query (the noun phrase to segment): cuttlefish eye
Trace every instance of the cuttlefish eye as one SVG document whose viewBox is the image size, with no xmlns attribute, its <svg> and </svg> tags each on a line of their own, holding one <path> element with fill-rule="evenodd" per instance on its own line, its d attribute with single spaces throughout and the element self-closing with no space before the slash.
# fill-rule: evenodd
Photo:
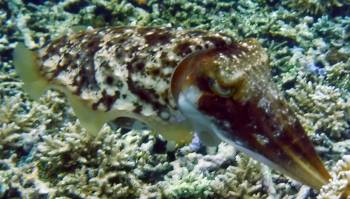
<svg viewBox="0 0 350 199">
<path fill-rule="evenodd" d="M 224 97 L 229 97 L 233 95 L 237 90 L 237 88 L 233 87 L 225 87 L 219 84 L 218 80 L 212 79 L 210 79 L 209 85 L 211 89 L 216 95 Z"/>
</svg>

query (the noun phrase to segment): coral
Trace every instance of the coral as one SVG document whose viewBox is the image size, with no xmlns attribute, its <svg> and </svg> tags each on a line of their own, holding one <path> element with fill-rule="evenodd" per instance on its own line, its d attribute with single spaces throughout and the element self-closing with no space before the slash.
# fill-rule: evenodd
<svg viewBox="0 0 350 199">
<path fill-rule="evenodd" d="M 223 143 L 220 144 L 216 153 L 212 155 L 203 155 L 188 151 L 186 146 L 180 150 L 187 151 L 183 157 L 178 159 L 171 163 L 175 168 L 164 177 L 164 181 L 159 182 L 158 185 L 165 197 L 176 198 L 245 198 L 264 198 L 268 196 L 262 191 L 267 188 L 261 183 L 263 176 L 259 163 L 251 159 L 244 155 L 235 155 L 236 153 L 232 146 Z"/>
<path fill-rule="evenodd" d="M 0 31 L 0 54 L 3 56 L 0 56 L 0 62 L 4 62 L 10 60 L 10 54 L 11 50 L 14 46 L 14 42 L 13 44 L 14 39 L 15 25 L 11 20 L 9 20 L 11 17 L 11 12 L 4 1 L 3 1 L 1 2 L 0 3 L 0 26 L 2 27 Z"/>
<path fill-rule="evenodd" d="M 23 97 L 20 91 L 18 91 L 14 96 L 4 95 L 0 95 L 0 146 L 1 150 L 0 155 L 1 158 L 6 158 L 15 152 L 24 155 L 28 154 L 32 149 L 34 143 L 38 141 L 38 135 L 55 123 L 63 122 L 60 116 L 60 110 L 64 110 L 62 107 L 64 101 L 60 98 L 57 97 L 57 93 L 53 92 L 49 92 L 38 102 L 30 103 L 27 99 Z M 12 90 L 14 90 L 12 86 L 19 86 L 15 81 L 14 83 L 2 85 L 5 87 L 11 86 Z M 7 91 L 4 88 L 3 91 Z"/>
<path fill-rule="evenodd" d="M 71 196 L 86 197 L 106 197 L 119 198 L 149 196 L 172 198 L 195 197 L 193 198 L 213 196 L 229 198 L 235 196 L 252 196 L 259 198 L 264 197 L 263 188 L 260 184 L 261 176 L 258 163 L 245 157 L 235 156 L 233 148 L 227 145 L 220 145 L 218 154 L 205 156 L 187 151 L 187 155 L 172 162 L 168 162 L 169 154 L 154 154 L 154 150 L 156 139 L 147 132 L 131 131 L 124 135 L 120 131 L 114 132 L 106 125 L 96 140 L 85 135 L 86 133 L 77 123 L 69 124 L 58 134 L 44 136 L 44 142 L 39 144 L 37 156 L 40 176 L 50 182 L 50 187 L 56 187 L 55 197 Z M 220 169 L 229 165 L 228 169 Z M 237 160 L 237 165 L 231 164 Z M 226 172 L 233 173 L 227 176 Z M 238 174 L 242 178 L 237 178 Z"/>
<path fill-rule="evenodd" d="M 323 186 L 321 190 L 319 196 L 318 194 L 317 199 L 324 199 L 343 198 L 347 198 L 346 195 L 349 196 L 350 184 L 350 155 L 345 155 L 342 159 L 338 161 L 336 165 L 334 166 L 331 174 L 332 178 L 329 184 Z"/>
<path fill-rule="evenodd" d="M 289 100 L 289 104 L 295 111 L 302 123 L 304 127 L 309 134 L 318 133 L 325 133 L 331 137 L 340 139 L 339 138 L 343 135 L 348 132 L 349 128 L 350 112 L 350 107 L 349 94 L 344 92 L 343 91 L 332 86 L 322 85 L 317 81 L 308 79 L 307 75 L 300 73 L 298 73 L 297 77 L 293 80 L 286 78 L 284 82 L 294 81 L 294 87 L 286 90 L 286 95 Z"/>
<path fill-rule="evenodd" d="M 16 26 L 23 36 L 24 41 L 26 45 L 31 48 L 37 48 L 43 46 L 48 40 L 56 38 L 64 34 L 69 34 L 70 31 L 75 31 L 87 28 L 89 26 L 98 27 L 108 25 L 141 25 L 148 22 L 148 13 L 142 9 L 133 7 L 129 2 L 124 0 L 116 1 L 107 1 L 95 0 L 90 2 L 77 0 L 71 0 L 58 3 L 50 1 L 45 1 L 34 6 L 33 4 L 23 4 L 17 1 L 10 1 L 8 5 L 17 15 L 13 17 L 12 21 L 15 22 Z"/>
<path fill-rule="evenodd" d="M 34 110 L 24 115 L 19 114 L 23 109 L 21 102 L 20 103 L 21 99 L 18 95 L 10 97 L 6 96 L 1 99 L 3 103 L 0 110 L 0 147 L 1 151 L 0 156 L 1 158 L 5 158 L 9 157 L 11 153 L 16 152 L 28 153 L 31 145 L 36 141 L 33 138 L 33 132 L 30 132 L 30 129 L 36 119 L 33 115 L 34 115 L 37 110 L 31 109 Z M 20 133 L 24 131 L 29 133 Z"/>
<path fill-rule="evenodd" d="M 290 0 L 283 2 L 288 6 L 301 12 L 304 12 L 309 14 L 318 15 L 325 14 L 330 12 L 334 9 L 339 8 L 343 8 L 350 5 L 350 2 L 347 0 Z"/>
<path fill-rule="evenodd" d="M 159 173 L 165 172 L 172 168 L 166 161 L 166 155 L 151 155 L 153 144 L 155 140 L 141 132 L 132 131 L 125 135 L 113 131 L 106 126 L 102 131 L 100 136 L 96 139 L 89 137 L 83 129 L 77 124 L 68 123 L 58 134 L 44 136 L 44 142 L 38 145 L 38 164 L 41 177 L 50 181 L 51 186 L 58 187 L 55 196 L 66 196 L 75 195 L 83 198 L 91 196 L 116 198 L 135 197 L 139 196 L 143 187 L 149 182 L 155 181 Z M 146 140 L 142 141 L 141 137 Z"/>
<path fill-rule="evenodd" d="M 328 139 L 342 140 L 349 131 L 349 108 L 350 74 L 349 70 L 350 56 L 348 4 L 347 0 L 330 1 L 318 0 L 277 1 L 271 0 L 246 1 L 208 0 L 175 1 L 171 0 L 157 1 L 95 0 L 89 1 L 79 0 L 46 1 L 40 0 L 0 1 L 0 151 L 0 198 L 21 197 L 25 198 L 84 197 L 99 198 L 110 197 L 171 198 L 189 197 L 196 198 L 264 198 L 274 196 L 278 198 L 293 198 L 301 186 L 277 174 L 272 174 L 261 168 L 259 164 L 235 151 L 227 145 L 221 144 L 217 152 L 211 155 L 194 152 L 185 147 L 177 148 L 170 152 L 165 150 L 161 139 L 150 135 L 148 131 L 117 131 L 105 126 L 101 135 L 96 140 L 89 138 L 76 120 L 71 109 L 65 106 L 66 101 L 58 93 L 50 91 L 37 102 L 30 101 L 20 89 L 21 85 L 14 71 L 11 60 L 11 52 L 17 42 L 23 41 L 31 48 L 42 47 L 46 42 L 64 34 L 69 34 L 70 29 L 83 29 L 89 26 L 96 27 L 110 25 L 138 25 L 171 26 L 181 28 L 198 28 L 225 32 L 239 39 L 247 37 L 257 37 L 269 52 L 274 79 L 280 86 L 310 135 L 321 138 L 321 143 Z M 330 198 L 339 196 L 341 187 L 346 184 L 348 168 L 338 166 L 331 183 L 323 188 L 318 198 Z M 335 144 L 327 146 L 327 154 L 335 148 L 343 153 L 349 150 L 346 143 Z M 334 156 L 326 155 L 328 161 L 334 161 Z M 348 156 L 340 165 L 348 165 Z"/>
<path fill-rule="evenodd" d="M 211 185 L 213 188 L 214 196 L 218 198 L 265 198 L 268 196 L 260 191 L 266 188 L 267 185 L 262 182 L 262 178 L 263 174 L 259 163 L 247 157 L 241 156 L 236 156 L 236 160 L 238 165 L 237 167 L 229 166 L 225 172 L 217 175 Z"/>
<path fill-rule="evenodd" d="M 350 70 L 349 66 L 350 60 L 350 45 L 348 41 L 349 39 L 349 27 L 350 17 L 330 19 L 327 17 L 323 17 L 317 21 L 314 27 L 318 35 L 323 38 L 327 44 L 325 49 L 321 51 L 320 59 L 319 63 L 324 66 L 324 69 L 326 73 L 326 79 L 328 83 L 337 87 L 350 91 L 350 84 L 349 80 L 350 76 Z"/>
<path fill-rule="evenodd" d="M 270 16 L 268 10 L 262 2 L 240 0 L 238 1 L 212 0 L 204 1 L 196 0 L 188 1 L 184 0 L 178 1 L 167 0 L 163 1 L 151 0 L 148 4 L 152 6 L 149 25 L 157 25 L 186 28 L 194 28 L 211 30 L 224 32 L 237 38 L 249 37 L 253 37 L 257 35 L 263 34 L 264 31 L 268 30 L 275 20 L 276 15 Z"/>
<path fill-rule="evenodd" d="M 160 182 L 161 190 L 162 194 L 170 198 L 203 198 L 208 197 L 212 195 L 210 187 L 210 179 L 199 172 L 190 171 L 186 168 L 182 168 L 181 171 L 176 170 L 170 173 L 170 175 L 165 178 L 165 182 Z"/>
<path fill-rule="evenodd" d="M 37 168 L 35 168 L 33 164 L 29 164 L 23 167 L 15 167 L 15 157 L 12 158 L 0 161 L 0 198 L 47 198 L 52 190 L 52 189 L 48 188 L 48 185 L 44 182 L 40 180 L 38 175 Z"/>
<path fill-rule="evenodd" d="M 271 57 L 271 65 L 276 76 L 274 77 L 281 87 L 292 106 L 301 120 L 309 135 L 312 135 L 324 133 L 335 139 L 340 139 L 349 132 L 349 89 L 350 89 L 348 76 L 349 70 L 348 64 L 350 60 L 348 55 L 349 51 L 349 45 L 346 41 L 347 37 L 347 30 L 346 25 L 349 21 L 348 17 L 330 19 L 329 17 L 321 17 L 314 22 L 314 19 L 309 17 L 300 18 L 299 25 L 293 25 L 293 21 L 280 23 L 280 27 L 273 31 L 273 36 L 283 35 L 288 42 L 276 43 L 270 41 L 269 50 Z"/>
</svg>

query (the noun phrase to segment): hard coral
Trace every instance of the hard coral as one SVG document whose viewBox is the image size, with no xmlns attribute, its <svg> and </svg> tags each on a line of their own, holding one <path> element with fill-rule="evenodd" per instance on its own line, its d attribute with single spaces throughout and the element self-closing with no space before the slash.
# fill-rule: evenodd
<svg viewBox="0 0 350 199">
<path fill-rule="evenodd" d="M 347 0 L 289 0 L 284 2 L 286 5 L 302 12 L 314 15 L 321 15 L 331 11 L 333 9 L 342 7 L 348 5 L 350 5 L 350 2 Z"/>
<path fill-rule="evenodd" d="M 346 198 L 346 194 L 349 194 L 350 188 L 350 155 L 345 155 L 342 160 L 339 160 L 337 164 L 335 166 L 332 172 L 332 178 L 329 184 L 323 186 L 320 193 L 317 198 L 318 199 L 323 199 Z"/>
<path fill-rule="evenodd" d="M 22 167 L 17 167 L 16 164 L 15 158 L 11 158 L 6 160 L 0 160 L 0 198 L 48 198 L 52 189 L 49 188 L 47 183 L 44 182 L 39 179 L 37 169 L 33 164 L 29 164 Z"/>
<path fill-rule="evenodd" d="M 73 195 L 84 198 L 89 197 L 101 197 L 116 198 L 139 197 L 143 190 L 145 190 L 149 183 L 163 179 L 160 174 L 167 171 L 172 168 L 166 160 L 166 154 L 152 155 L 152 149 L 155 139 L 147 136 L 147 134 L 136 131 L 132 131 L 125 135 L 113 131 L 107 126 L 103 129 L 99 137 L 95 139 L 88 136 L 78 123 L 68 123 L 60 132 L 53 135 L 44 136 L 44 142 L 38 145 L 38 163 L 40 176 L 50 182 L 50 186 L 56 187 L 55 197 L 68 197 Z"/>
<path fill-rule="evenodd" d="M 232 146 L 225 144 L 220 144 L 218 153 L 214 155 L 202 155 L 188 151 L 180 157 L 173 161 L 168 161 L 169 157 L 166 153 L 155 154 L 153 149 L 157 140 L 146 131 L 131 131 L 125 134 L 111 130 L 108 126 L 104 127 L 99 137 L 95 139 L 89 138 L 78 123 L 69 123 L 60 132 L 53 135 L 44 136 L 44 142 L 39 144 L 37 154 L 40 178 L 49 182 L 49 187 L 55 187 L 55 191 L 50 195 L 56 197 L 67 197 L 71 196 L 82 197 L 106 197 L 117 198 L 138 197 L 145 198 L 154 197 L 177 198 L 200 198 L 213 196 L 221 198 L 241 197 L 265 198 L 264 187 L 261 182 L 260 164 L 246 157 L 234 156 L 235 152 Z"/>
<path fill-rule="evenodd" d="M 167 173 L 163 180 L 156 185 L 160 188 L 161 196 L 168 198 L 250 198 L 254 199 L 267 197 L 265 191 L 268 185 L 262 184 L 263 176 L 260 164 L 256 161 L 251 159 L 244 155 L 240 154 L 235 155 L 236 153 L 232 146 L 223 143 L 219 145 L 218 153 L 211 155 L 203 155 L 191 152 L 182 157 L 172 162 L 174 169 Z"/>
<path fill-rule="evenodd" d="M 205 155 L 190 152 L 182 154 L 179 150 L 168 152 L 154 150 L 156 140 L 146 132 L 134 131 L 125 134 L 105 127 L 101 136 L 95 140 L 88 138 L 58 94 L 51 92 L 39 102 L 28 101 L 20 89 L 21 84 L 14 74 L 11 59 L 11 50 L 18 41 L 24 41 L 31 47 L 40 47 L 48 40 L 67 33 L 66 28 L 78 25 L 88 26 L 127 25 L 170 26 L 182 28 L 195 28 L 226 32 L 238 39 L 245 37 L 257 37 L 266 47 L 270 45 L 277 48 L 269 48 L 275 78 L 281 78 L 283 90 L 287 90 L 286 95 L 310 134 L 324 131 L 334 138 L 344 137 L 349 130 L 349 94 L 344 91 L 350 91 L 349 74 L 349 17 L 337 15 L 339 17 L 324 16 L 319 18 L 307 16 L 325 14 L 348 7 L 348 0 L 290 0 L 281 2 L 272 0 L 241 0 L 235 1 L 219 0 L 165 1 L 151 0 L 147 1 L 147 7 L 135 6 L 125 0 L 102 0 L 26 1 L 15 0 L 0 2 L 0 36 L 0 72 L 0 90 L 0 121 L 0 198 L 22 197 L 31 198 L 68 197 L 72 198 L 87 197 L 101 198 L 107 197 L 174 198 L 189 196 L 195 198 L 204 197 L 227 198 L 264 198 L 273 196 L 274 183 L 278 183 L 276 190 L 281 196 L 290 197 L 295 190 L 286 179 L 279 176 L 272 180 L 260 171 L 261 167 L 258 163 L 232 151 L 227 145 L 220 145 L 217 153 L 213 155 Z M 335 180 L 333 184 L 323 189 L 319 197 L 337 197 L 339 188 Z M 303 69 L 310 69 L 314 76 L 324 75 L 324 79 L 312 80 Z M 269 186 L 264 184 L 265 178 L 269 178 Z"/>
<path fill-rule="evenodd" d="M 262 171 L 261 166 L 258 162 L 247 157 L 236 155 L 237 166 L 229 166 L 225 172 L 217 175 L 211 183 L 211 187 L 213 188 L 214 195 L 219 198 L 253 198 L 251 199 L 265 198 L 268 196 L 260 190 L 268 188 L 264 186 L 271 186 L 269 185 L 264 185 L 263 181 L 263 175 Z"/>
<path fill-rule="evenodd" d="M 345 92 L 332 86 L 322 85 L 316 80 L 308 80 L 306 73 L 302 73 L 300 72 L 296 78 L 295 87 L 286 90 L 286 94 L 291 106 L 293 108 L 309 134 L 325 132 L 327 134 L 331 137 L 339 139 L 343 134 L 349 131 L 350 111 L 350 96 Z"/>
</svg>

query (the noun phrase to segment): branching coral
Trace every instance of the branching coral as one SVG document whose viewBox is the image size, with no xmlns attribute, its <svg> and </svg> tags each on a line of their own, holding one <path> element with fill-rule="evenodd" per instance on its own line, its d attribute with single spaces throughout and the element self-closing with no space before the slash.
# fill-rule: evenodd
<svg viewBox="0 0 350 199">
<path fill-rule="evenodd" d="M 88 196 L 117 198 L 124 197 L 136 197 L 140 196 L 142 190 L 142 186 L 146 186 L 148 182 L 153 182 L 161 179 L 161 173 L 168 171 L 171 167 L 166 160 L 166 154 L 160 155 L 151 155 L 155 139 L 141 132 L 131 131 L 127 135 L 123 135 L 119 132 L 114 132 L 106 126 L 102 131 L 99 137 L 95 139 L 89 137 L 83 129 L 77 124 L 69 124 L 57 134 L 44 136 L 44 143 L 39 144 L 38 149 L 38 163 L 41 176 L 51 181 L 51 185 L 57 187 L 56 196 L 64 196 L 75 195 L 81 197 L 90 197 Z"/>
<path fill-rule="evenodd" d="M 350 88 L 348 78 L 349 74 L 348 64 L 349 60 L 348 55 L 348 45 L 345 41 L 347 37 L 344 27 L 348 20 L 346 18 L 342 19 L 329 19 L 325 17 L 320 18 L 316 23 L 312 23 L 313 20 L 308 17 L 301 20 L 306 29 L 301 29 L 290 35 L 294 35 L 292 48 L 287 42 L 283 43 L 270 43 L 269 49 L 271 57 L 271 63 L 274 73 L 279 74 L 275 77 L 281 85 L 283 91 L 285 89 L 286 97 L 291 101 L 290 105 L 294 108 L 309 134 L 318 133 L 324 133 L 333 138 L 339 139 L 349 131 L 350 105 L 348 92 Z M 287 32 L 291 32 L 297 27 L 293 27 Z M 287 27 L 291 27 L 291 24 L 283 24 Z"/>
<path fill-rule="evenodd" d="M 340 159 L 333 169 L 332 174 L 332 178 L 329 184 L 323 186 L 320 193 L 317 198 L 320 199 L 346 198 L 346 195 L 350 197 L 350 155 L 345 155 L 341 161 Z"/>
<path fill-rule="evenodd" d="M 49 92 L 38 102 L 31 102 L 20 90 L 21 83 L 16 78 L 11 61 L 11 50 L 17 41 L 24 41 L 31 47 L 40 47 L 48 40 L 67 33 L 67 28 L 75 25 L 90 26 L 121 25 L 147 25 L 207 29 L 226 32 L 236 38 L 256 37 L 268 48 L 274 74 L 294 109 L 310 134 L 324 132 L 331 137 L 339 139 L 349 131 L 349 95 L 346 91 L 350 91 L 349 74 L 349 17 L 324 17 L 316 18 L 304 15 L 317 15 L 330 13 L 334 10 L 347 9 L 349 0 L 301 0 L 284 2 L 261 0 L 257 1 L 195 0 L 191 1 L 151 0 L 142 7 L 135 6 L 126 0 L 116 0 L 112 1 L 100 0 L 31 1 L 26 4 L 19 0 L 0 2 L 0 110 L 0 198 L 20 197 L 29 198 L 51 197 L 88 198 L 124 198 L 129 197 L 152 198 L 182 198 L 186 197 L 199 198 L 264 198 L 273 196 L 276 191 L 287 197 L 296 192 L 287 180 L 278 175 L 267 174 L 261 170 L 260 164 L 236 152 L 229 145 L 221 144 L 216 154 L 206 155 L 184 150 L 186 147 L 168 152 L 155 150 L 158 138 L 150 135 L 148 131 L 132 131 L 127 133 L 112 130 L 106 125 L 99 138 L 91 139 L 81 127 L 61 96 L 55 92 Z M 349 167 L 339 168 L 333 182 L 323 188 L 320 198 L 329 198 L 338 196 L 345 181 Z M 275 188 L 273 180 L 279 184 Z M 21 29 L 16 31 L 15 26 Z"/>
<path fill-rule="evenodd" d="M 129 2 L 124 0 L 110 1 L 97 0 L 89 1 L 70 0 L 59 3 L 48 1 L 44 2 L 35 6 L 29 6 L 16 1 L 11 1 L 8 3 L 11 8 L 16 14 L 12 19 L 21 33 L 27 46 L 31 48 L 37 48 L 43 46 L 48 40 L 56 38 L 71 31 L 75 31 L 75 29 L 84 29 L 88 26 L 96 27 L 110 25 L 141 25 L 147 23 L 149 19 L 149 13 L 148 13 L 142 9 L 133 7 Z"/>
<path fill-rule="evenodd" d="M 11 50 L 14 46 L 13 39 L 14 41 L 14 37 L 13 33 L 15 28 L 15 24 L 10 20 L 12 12 L 8 9 L 6 2 L 2 1 L 0 3 L 0 27 L 1 25 L 0 34 L 0 55 L 1 53 L 0 60 L 0 69 L 1 67 L 1 61 L 4 65 L 5 63 L 3 62 L 11 60 L 10 59 L 10 54 Z"/>
<path fill-rule="evenodd" d="M 20 89 L 21 84 L 16 79 L 13 72 L 5 67 L 0 69 L 0 162 L 0 198 L 11 198 L 15 197 L 26 198 L 39 198 L 49 195 L 46 185 L 44 185 L 37 174 L 37 169 L 32 162 L 35 154 L 37 143 L 39 142 L 41 134 L 50 132 L 47 129 L 59 124 L 64 121 L 61 119 L 62 111 L 66 110 L 64 107 L 64 99 L 57 97 L 57 92 L 49 92 L 37 102 L 32 102 L 26 98 Z M 1 70 L 8 70 L 7 75 Z"/>
<path fill-rule="evenodd" d="M 253 160 L 243 155 L 235 155 L 236 153 L 232 146 L 223 143 L 219 145 L 218 153 L 211 155 L 203 155 L 191 152 L 171 163 L 175 169 L 165 175 L 164 181 L 158 183 L 163 197 L 178 198 L 264 198 L 267 196 L 265 191 L 267 188 L 263 182 L 262 184 L 263 176 L 261 169 L 260 164 Z"/>
<path fill-rule="evenodd" d="M 27 99 L 23 97 L 20 91 L 17 91 L 17 94 L 13 96 L 0 96 L 0 148 L 2 148 L 0 155 L 1 158 L 9 157 L 10 153 L 16 152 L 23 155 L 28 154 L 34 145 L 34 143 L 38 141 L 39 136 L 46 128 L 50 128 L 55 123 L 63 122 L 59 110 L 62 110 L 63 100 L 57 97 L 57 93 L 53 92 L 50 92 L 38 102 L 30 103 Z"/>
<path fill-rule="evenodd" d="M 237 166 L 229 166 L 225 172 L 217 175 L 211 185 L 213 189 L 214 195 L 221 198 L 263 198 L 268 197 L 260 190 L 268 188 L 264 186 L 262 175 L 263 176 L 261 168 L 258 162 L 247 157 L 243 156 L 236 156 Z"/>
<path fill-rule="evenodd" d="M 275 15 L 270 15 L 267 11 L 266 7 L 255 1 L 250 1 L 242 0 L 236 1 L 214 0 L 209 0 L 205 1 L 197 0 L 188 1 L 184 0 L 178 1 L 167 0 L 163 1 L 152 0 L 148 2 L 152 7 L 152 12 L 150 18 L 150 25 L 157 25 L 155 26 L 163 25 L 177 27 L 188 28 L 209 29 L 215 31 L 221 31 L 233 36 L 236 38 L 241 38 L 242 36 L 249 37 L 253 37 L 260 34 L 265 31 L 268 30 L 275 20 Z"/>
<path fill-rule="evenodd" d="M 334 138 L 340 138 L 345 133 L 349 131 L 350 107 L 349 95 L 334 87 L 320 84 L 314 80 L 308 80 L 306 75 L 299 73 L 295 81 L 295 87 L 288 89 L 286 93 L 292 107 L 296 112 L 303 125 L 308 133 L 311 134 L 315 132 L 323 132 Z"/>
<path fill-rule="evenodd" d="M 47 198 L 53 190 L 48 188 L 48 184 L 40 180 L 38 175 L 37 168 L 33 164 L 29 164 L 22 167 L 17 167 L 16 164 L 15 157 L 4 160 L 0 160 L 0 198 Z"/>
<path fill-rule="evenodd" d="M 315 30 L 320 37 L 323 37 L 327 45 L 324 51 L 319 57 L 321 58 L 320 60 L 326 72 L 326 80 L 331 84 L 337 87 L 350 91 L 350 69 L 349 65 L 350 61 L 350 51 L 349 34 L 350 30 L 348 25 L 350 21 L 350 17 L 330 19 L 327 17 L 320 18 L 314 26 Z"/>
<path fill-rule="evenodd" d="M 172 172 L 166 177 L 164 182 L 160 182 L 161 190 L 163 196 L 171 198 L 204 198 L 212 195 L 210 188 L 210 182 L 209 178 L 205 176 L 201 173 L 197 171 L 192 172 L 185 168 L 180 169 L 182 170 L 176 170 Z"/>
<path fill-rule="evenodd" d="M 168 162 L 168 154 L 153 154 L 156 139 L 147 132 L 137 131 L 131 131 L 124 135 L 119 132 L 112 131 L 108 126 L 104 127 L 99 137 L 95 139 L 89 138 L 79 125 L 75 123 L 66 125 L 58 134 L 44 136 L 44 142 L 38 145 L 38 159 L 39 173 L 42 179 L 47 179 L 50 183 L 50 187 L 55 187 L 57 191 L 53 195 L 57 197 L 68 197 L 72 195 L 79 197 L 110 197 L 114 198 L 137 197 L 154 197 L 177 198 L 189 197 L 197 198 L 213 196 L 223 198 L 250 196 L 257 198 L 265 197 L 263 186 L 261 182 L 261 174 L 259 164 L 248 158 L 234 155 L 235 153 L 232 147 L 225 144 L 220 145 L 218 153 L 214 155 L 202 155 L 188 151 L 172 162 Z"/>
<path fill-rule="evenodd" d="M 9 97 L 10 96 L 3 96 L 0 100 L 2 102 L 0 108 L 0 158 L 8 158 L 13 152 L 22 153 L 29 153 L 30 147 L 35 141 L 34 131 L 32 131 L 32 127 L 36 121 L 38 117 L 38 109 L 32 109 L 28 112 L 24 109 L 26 108 L 22 99 L 19 94 L 18 95 Z"/>
<path fill-rule="evenodd" d="M 331 11 L 332 9 L 339 8 L 345 6 L 350 5 L 350 2 L 347 0 L 290 0 L 283 2 L 287 5 L 295 9 L 305 13 L 317 15 L 324 14 Z"/>
</svg>

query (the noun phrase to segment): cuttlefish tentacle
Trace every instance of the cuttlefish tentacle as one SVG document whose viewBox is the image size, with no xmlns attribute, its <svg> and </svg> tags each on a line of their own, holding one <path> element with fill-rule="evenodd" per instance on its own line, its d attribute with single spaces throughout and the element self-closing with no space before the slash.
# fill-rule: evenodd
<svg viewBox="0 0 350 199">
<path fill-rule="evenodd" d="M 239 42 L 224 34 L 197 30 L 175 30 L 167 28 L 137 27 L 112 27 L 84 31 L 59 38 L 36 52 L 32 52 L 22 45 L 18 45 L 14 52 L 14 63 L 17 71 L 24 83 L 24 88 L 33 98 L 37 98 L 46 90 L 51 88 L 64 92 L 81 123 L 91 135 L 96 135 L 104 124 L 119 118 L 132 118 L 142 122 L 163 135 L 166 139 L 184 143 L 190 143 L 193 131 L 199 133 L 198 137 L 208 145 L 218 144 L 218 140 L 233 144 L 241 151 L 318 190 L 330 177 L 299 122 L 270 80 L 270 71 L 266 53 L 255 39 L 250 39 Z"/>
<path fill-rule="evenodd" d="M 214 133 L 223 140 L 234 145 L 239 149 L 257 159 L 316 189 L 320 189 L 331 177 L 323 165 L 301 125 L 284 100 L 278 93 L 276 88 L 271 81 L 268 73 L 267 56 L 261 47 L 253 39 L 237 44 L 199 52 L 188 57 L 180 63 L 173 76 L 172 83 L 172 92 L 178 103 L 179 109 L 196 125 L 205 126 L 206 130 Z"/>
</svg>

